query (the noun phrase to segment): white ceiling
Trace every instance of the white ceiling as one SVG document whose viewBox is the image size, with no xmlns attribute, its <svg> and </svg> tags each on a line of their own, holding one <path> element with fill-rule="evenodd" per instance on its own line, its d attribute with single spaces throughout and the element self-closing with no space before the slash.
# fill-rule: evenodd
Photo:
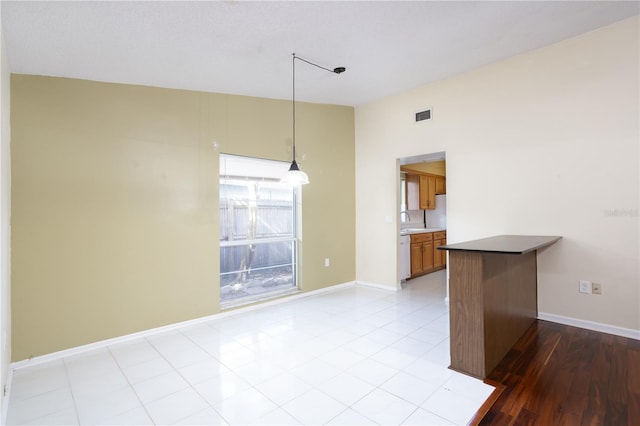
<svg viewBox="0 0 640 426">
<path fill-rule="evenodd" d="M 1 4 L 2 26 L 11 72 L 64 77 L 286 99 L 291 99 L 291 53 L 330 68 L 344 66 L 348 70 L 339 76 L 296 61 L 296 96 L 298 100 L 355 106 L 457 74 L 592 30 L 639 13 L 639 1 L 551 1 L 479 2 L 402 1 L 262 2 L 228 1 L 137 1 L 16 2 L 3 0 Z"/>
</svg>

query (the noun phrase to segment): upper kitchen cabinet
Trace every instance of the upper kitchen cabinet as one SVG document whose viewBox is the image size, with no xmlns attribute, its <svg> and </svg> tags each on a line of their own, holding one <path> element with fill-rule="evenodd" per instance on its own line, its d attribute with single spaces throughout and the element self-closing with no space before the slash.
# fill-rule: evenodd
<svg viewBox="0 0 640 426">
<path fill-rule="evenodd" d="M 419 175 L 413 174 L 406 174 L 406 200 L 407 210 L 419 210 L 420 208 L 419 198 L 420 190 L 420 180 Z"/>
<path fill-rule="evenodd" d="M 441 195 L 446 194 L 446 178 L 443 176 L 439 176 L 435 178 L 435 195 Z"/>
<path fill-rule="evenodd" d="M 420 175 L 419 178 L 420 183 L 419 204 L 421 210 L 431 210 L 435 209 L 436 182 L 436 178 L 434 176 L 426 175 Z"/>
<path fill-rule="evenodd" d="M 435 195 L 443 193 L 444 185 L 444 177 L 424 174 L 417 174 L 409 173 L 406 177 L 406 188 L 407 210 L 431 210 L 435 209 Z"/>
<path fill-rule="evenodd" d="M 432 210 L 436 208 L 435 203 L 435 196 L 438 195 L 446 194 L 445 160 L 440 161 L 428 162 L 403 165 L 399 168 L 403 174 L 402 182 L 406 185 L 403 196 L 406 198 L 406 210 Z"/>
</svg>

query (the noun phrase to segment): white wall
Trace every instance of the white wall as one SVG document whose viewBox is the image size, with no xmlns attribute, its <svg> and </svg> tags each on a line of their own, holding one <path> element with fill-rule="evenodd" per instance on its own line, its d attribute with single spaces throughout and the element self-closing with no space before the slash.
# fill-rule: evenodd
<svg viewBox="0 0 640 426">
<path fill-rule="evenodd" d="M 639 20 L 637 16 L 604 28 L 461 75 L 356 108 L 356 168 L 357 280 L 395 287 L 397 283 L 397 158 L 446 151 L 447 167 L 447 223 L 449 244 L 499 234 L 563 235 L 563 240 L 538 254 L 540 312 L 620 327 L 632 331 L 640 330 L 639 251 Z M 579 278 L 602 283 L 602 296 L 578 294 Z M 434 120 L 428 123 L 413 124 L 413 112 L 432 105 Z M 395 219 L 386 223 L 385 215 Z"/>
<path fill-rule="evenodd" d="M 6 415 L 4 411 L 5 405 L 4 396 L 2 390 L 6 384 L 11 356 L 11 349 L 10 344 L 11 340 L 10 287 L 10 205 L 11 196 L 10 139 L 10 75 L 2 30 L 0 26 L 0 54 L 1 58 L 0 69 L 0 124 L 1 128 L 0 137 L 0 417 L 3 421 Z"/>
</svg>

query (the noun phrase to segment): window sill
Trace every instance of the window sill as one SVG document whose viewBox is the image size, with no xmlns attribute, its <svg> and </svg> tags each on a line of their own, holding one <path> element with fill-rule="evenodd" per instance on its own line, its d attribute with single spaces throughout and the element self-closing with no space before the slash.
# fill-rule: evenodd
<svg viewBox="0 0 640 426">
<path fill-rule="evenodd" d="M 264 293 L 253 296 L 246 297 L 239 299 L 233 300 L 226 302 L 221 302 L 220 307 L 221 311 L 229 310 L 240 307 L 259 303 L 268 301 L 286 296 L 300 293 L 301 291 L 299 288 L 295 287 L 290 289 L 267 293 Z"/>
</svg>

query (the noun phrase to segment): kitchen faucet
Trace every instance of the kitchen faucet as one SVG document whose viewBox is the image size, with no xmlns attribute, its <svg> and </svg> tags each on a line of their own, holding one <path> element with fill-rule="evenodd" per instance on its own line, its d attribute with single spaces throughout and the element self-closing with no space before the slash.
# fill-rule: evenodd
<svg viewBox="0 0 640 426">
<path fill-rule="evenodd" d="M 406 211 L 400 211 L 399 215 L 400 217 L 403 213 L 406 214 L 407 218 L 408 223 L 409 222 L 411 221 L 409 213 Z"/>
</svg>

